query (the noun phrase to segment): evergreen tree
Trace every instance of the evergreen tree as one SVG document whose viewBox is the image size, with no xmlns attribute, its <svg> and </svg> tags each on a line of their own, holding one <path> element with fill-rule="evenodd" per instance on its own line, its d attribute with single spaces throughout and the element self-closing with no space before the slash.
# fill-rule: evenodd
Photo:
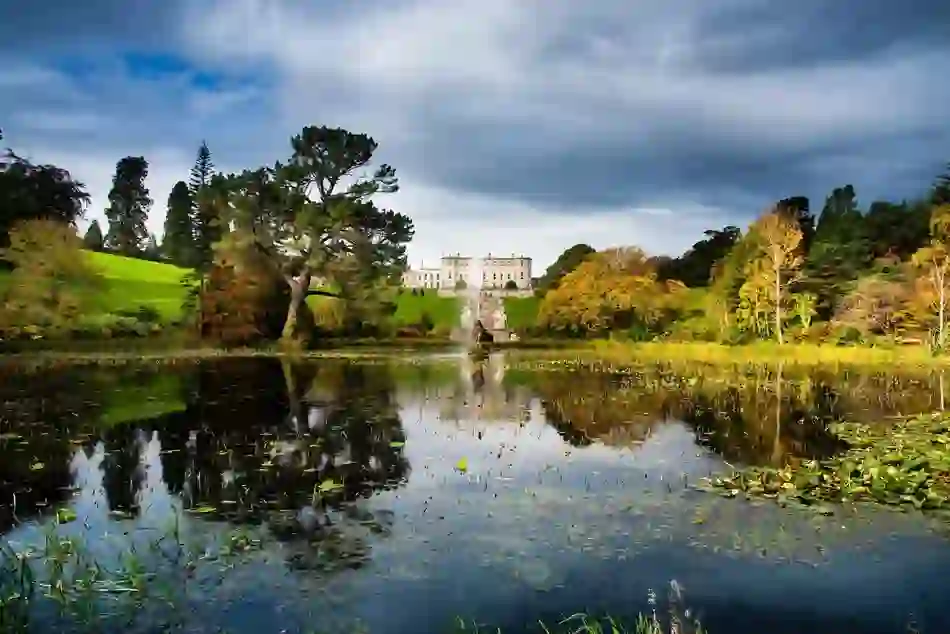
<svg viewBox="0 0 950 634">
<path fill-rule="evenodd" d="M 950 204 L 950 164 L 948 164 L 946 172 L 937 177 L 932 192 L 931 201 L 934 206 L 938 206 Z"/>
<path fill-rule="evenodd" d="M 112 189 L 109 194 L 109 207 L 104 211 L 109 221 L 109 229 L 105 239 L 105 247 L 125 255 L 134 256 L 141 254 L 148 237 L 146 221 L 152 201 L 145 183 L 148 171 L 148 164 L 144 157 L 125 157 L 117 163 Z"/>
<path fill-rule="evenodd" d="M 195 232 L 194 248 L 195 256 L 194 266 L 204 271 L 211 264 L 213 257 L 213 245 L 221 239 L 223 227 L 221 223 L 221 211 L 226 205 L 228 199 L 230 186 L 228 180 L 224 175 L 215 174 L 207 185 L 200 190 L 196 201 Z"/>
<path fill-rule="evenodd" d="M 83 245 L 85 249 L 93 251 L 102 251 L 103 247 L 103 236 L 100 225 L 97 220 L 93 220 L 86 232 L 83 239 Z"/>
<path fill-rule="evenodd" d="M 817 299 L 816 309 L 819 319 L 829 319 L 836 308 L 835 303 L 850 291 L 851 284 L 870 263 L 872 256 L 866 219 L 858 208 L 854 187 L 850 184 L 836 189 L 827 197 L 816 227 L 813 244 L 806 261 L 807 281 L 805 285 Z"/>
<path fill-rule="evenodd" d="M 195 260 L 194 264 L 200 268 L 204 268 L 209 265 L 212 257 L 211 246 L 217 237 L 215 227 L 216 212 L 215 203 L 216 198 L 210 191 L 215 175 L 211 154 L 206 142 L 202 141 L 194 165 L 191 170 L 189 184 L 192 201 L 192 222 L 195 250 Z"/>
<path fill-rule="evenodd" d="M 155 234 L 149 233 L 143 255 L 147 259 L 157 261 L 162 259 L 162 254 Z"/>
<path fill-rule="evenodd" d="M 210 150 L 206 142 L 203 140 L 198 152 L 195 163 L 190 172 L 189 186 L 193 200 L 197 200 L 197 195 L 199 191 L 210 184 L 211 179 L 215 172 L 211 156 Z"/>
<path fill-rule="evenodd" d="M 183 181 L 179 181 L 174 186 L 168 198 L 166 217 L 164 228 L 163 247 L 164 254 L 171 262 L 184 266 L 191 266 L 195 264 L 195 235 L 192 211 L 193 207 L 193 199 L 188 184 Z"/>
</svg>

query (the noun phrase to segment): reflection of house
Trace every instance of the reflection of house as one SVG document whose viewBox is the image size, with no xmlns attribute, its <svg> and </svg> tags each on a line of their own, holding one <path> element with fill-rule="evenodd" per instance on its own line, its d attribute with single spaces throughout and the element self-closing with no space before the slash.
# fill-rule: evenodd
<svg viewBox="0 0 950 634">
<path fill-rule="evenodd" d="M 429 267 L 421 266 L 417 269 L 408 269 L 403 276 L 403 285 L 409 288 L 430 288 L 452 291 L 460 287 L 473 287 L 497 289 L 518 289 L 523 290 L 532 288 L 532 258 L 513 254 L 509 257 L 488 256 L 483 259 L 457 255 L 442 257 L 439 267 Z"/>
</svg>

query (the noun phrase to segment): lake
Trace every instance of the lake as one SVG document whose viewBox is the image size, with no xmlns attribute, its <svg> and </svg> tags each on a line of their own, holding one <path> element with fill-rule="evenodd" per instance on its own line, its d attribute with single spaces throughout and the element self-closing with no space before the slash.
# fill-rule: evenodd
<svg viewBox="0 0 950 634">
<path fill-rule="evenodd" d="M 473 622 L 507 632 L 536 632 L 578 612 L 632 621 L 641 612 L 664 609 L 671 580 L 710 634 L 820 632 L 890 633 L 950 631 L 950 542 L 946 525 L 926 515 L 861 505 L 837 507 L 831 516 L 796 507 L 724 497 L 692 488 L 705 476 L 745 464 L 771 464 L 830 455 L 842 448 L 824 427 L 840 419 L 887 424 L 889 417 L 944 408 L 943 374 L 919 372 L 912 375 L 810 370 L 645 367 L 620 374 L 534 367 L 529 358 L 497 355 L 481 361 L 453 355 L 386 360 L 328 359 L 292 364 L 275 359 L 228 359 L 180 364 L 0 371 L 0 557 L 0 616 L 38 631 L 339 632 L 418 634 L 473 631 Z"/>
</svg>

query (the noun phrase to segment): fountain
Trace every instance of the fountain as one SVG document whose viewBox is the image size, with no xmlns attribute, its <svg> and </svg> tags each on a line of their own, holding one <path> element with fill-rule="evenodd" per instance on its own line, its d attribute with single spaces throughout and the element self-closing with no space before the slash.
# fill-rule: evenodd
<svg viewBox="0 0 950 634">
<path fill-rule="evenodd" d="M 481 258 L 474 257 L 470 261 L 470 268 L 468 272 L 465 289 L 458 293 L 461 303 L 459 320 L 460 330 L 455 339 L 466 345 L 469 350 L 475 349 L 478 344 L 492 343 L 499 335 L 504 336 L 506 332 L 507 318 L 502 301 L 496 297 L 492 297 L 483 290 L 484 264 Z"/>
</svg>

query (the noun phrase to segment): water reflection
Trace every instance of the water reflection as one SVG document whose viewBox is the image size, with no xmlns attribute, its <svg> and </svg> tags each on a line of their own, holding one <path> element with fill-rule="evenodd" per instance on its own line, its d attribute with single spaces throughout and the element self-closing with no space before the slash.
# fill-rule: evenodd
<svg viewBox="0 0 950 634">
<path fill-rule="evenodd" d="M 942 373 L 913 377 L 848 373 L 792 373 L 784 369 L 693 374 L 660 367 L 625 376 L 570 372 L 506 372 L 505 357 L 495 354 L 482 358 L 460 357 L 457 363 L 387 366 L 332 362 L 304 365 L 254 360 L 209 363 L 177 370 L 150 368 L 119 372 L 104 369 L 60 370 L 31 375 L 5 374 L 0 393 L 9 413 L 0 424 L 0 529 L 7 530 L 17 518 L 21 522 L 66 500 L 72 487 L 87 488 L 72 476 L 81 453 L 102 468 L 105 509 L 133 518 L 142 512 L 142 491 L 161 485 L 187 509 L 210 506 L 229 522 L 260 522 L 271 510 L 300 509 L 314 500 L 313 490 L 326 482 L 337 483 L 331 495 L 320 495 L 316 505 L 321 512 L 332 501 L 350 501 L 405 482 L 410 474 L 401 415 L 420 415 L 423 407 L 433 404 L 444 422 L 523 423 L 542 418 L 571 446 L 638 447 L 664 426 L 686 424 L 699 442 L 732 463 L 780 464 L 789 459 L 826 456 L 840 448 L 826 431 L 827 422 L 841 418 L 883 422 L 890 416 L 940 408 L 944 398 Z"/>
<path fill-rule="evenodd" d="M 716 561 L 716 569 L 699 566 L 693 549 L 728 550 L 739 527 L 773 527 L 792 543 L 780 545 L 748 533 L 741 536 L 754 553 L 827 564 L 827 553 L 852 538 L 837 532 L 843 519 L 824 519 L 821 551 L 814 546 L 813 517 L 789 520 L 774 509 L 685 496 L 681 481 L 723 467 L 723 461 L 771 464 L 828 454 L 838 449 L 825 428 L 834 419 L 884 420 L 889 415 L 929 410 L 942 405 L 942 377 L 792 372 L 788 369 L 693 373 L 656 366 L 631 375 L 525 371 L 509 367 L 502 355 L 434 363 L 384 365 L 334 361 L 304 364 L 257 360 L 216 362 L 176 369 L 142 368 L 133 372 L 102 369 L 60 370 L 0 382 L 0 400 L 15 404 L 0 430 L 0 530 L 50 517 L 49 511 L 69 502 L 82 523 L 103 534 L 166 526 L 176 517 L 193 533 L 238 527 L 262 527 L 279 545 L 271 554 L 289 570 L 307 572 L 287 582 L 264 564 L 241 589 L 263 602 L 285 582 L 301 592 L 324 591 L 332 581 L 334 597 L 353 602 L 338 612 L 372 619 L 390 632 L 438 631 L 434 624 L 470 609 L 497 610 L 494 592 L 518 596 L 527 589 L 552 593 L 550 600 L 525 599 L 524 615 L 496 613 L 509 623 L 531 622 L 543 611 L 572 604 L 569 588 L 595 588 L 595 579 L 626 579 L 628 596 L 620 604 L 616 588 L 601 588 L 605 610 L 627 605 L 675 574 L 708 591 L 773 583 L 785 589 L 760 599 L 765 604 L 784 593 L 795 578 Z M 428 610 L 407 597 L 410 590 L 445 604 L 432 612 L 432 628 L 393 616 L 403 601 Z M 663 568 L 624 569 L 624 561 L 661 552 Z M 875 519 L 885 533 L 897 526 L 907 532 L 909 519 Z M 461 600 L 453 588 L 484 586 L 489 586 Z M 850 564 L 844 559 L 827 574 L 843 573 Z M 327 574 L 370 569 L 365 576 Z"/>
</svg>

